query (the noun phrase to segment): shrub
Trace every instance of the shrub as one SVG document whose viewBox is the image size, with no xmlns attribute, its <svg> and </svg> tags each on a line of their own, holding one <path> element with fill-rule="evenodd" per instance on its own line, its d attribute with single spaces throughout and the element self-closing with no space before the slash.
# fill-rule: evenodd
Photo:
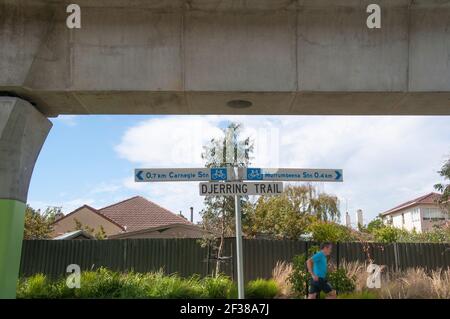
<svg viewBox="0 0 450 319">
<path fill-rule="evenodd" d="M 233 287 L 233 283 L 229 277 L 222 275 L 215 277 L 207 277 L 202 280 L 202 285 L 204 289 L 203 296 L 204 298 L 224 299 L 229 298 L 232 292 Z"/>
<path fill-rule="evenodd" d="M 404 230 L 396 228 L 392 226 L 388 226 L 377 229 L 375 229 L 374 232 L 375 241 L 383 243 L 389 243 L 398 242 L 401 238 L 405 239 L 408 235 L 408 232 Z"/>
<path fill-rule="evenodd" d="M 272 272 L 272 278 L 277 284 L 280 290 L 280 295 L 284 297 L 288 297 L 292 295 L 293 293 L 292 285 L 289 279 L 293 271 L 293 267 L 292 263 L 282 262 L 278 261 L 275 267 Z"/>
<path fill-rule="evenodd" d="M 309 231 L 311 232 L 313 240 L 319 242 L 333 242 L 352 241 L 356 240 L 355 236 L 353 235 L 352 230 L 345 226 L 332 222 L 320 221 L 316 221 L 309 226 Z"/>
<path fill-rule="evenodd" d="M 313 246 L 308 249 L 307 255 L 303 254 L 298 255 L 294 256 L 292 263 L 292 271 L 289 277 L 289 281 L 291 284 L 294 292 L 297 297 L 305 297 L 307 294 L 308 286 L 308 282 L 310 278 L 310 274 L 307 270 L 307 266 L 306 263 L 307 259 L 319 250 L 319 246 Z"/>
<path fill-rule="evenodd" d="M 130 273 L 122 274 L 119 278 L 121 287 L 119 292 L 114 295 L 120 298 L 145 298 L 147 294 L 148 289 L 148 281 L 146 275 L 141 274 L 132 272 Z"/>
<path fill-rule="evenodd" d="M 50 283 L 45 275 L 41 274 L 37 274 L 28 278 L 21 280 L 19 284 L 19 288 L 17 292 L 17 298 L 29 298 L 33 299 L 38 298 L 50 298 L 54 295 L 51 283 Z"/>
<path fill-rule="evenodd" d="M 198 298 L 202 298 L 202 289 L 199 278 L 196 276 L 186 279 L 182 278 L 175 274 L 171 275 L 165 275 L 161 272 L 151 275 L 151 283 L 149 286 L 148 297 L 153 298 L 179 299 Z"/>
<path fill-rule="evenodd" d="M 411 268 L 403 272 L 395 274 L 391 280 L 387 282 L 383 282 L 381 287 L 380 294 L 381 298 L 388 299 L 450 299 L 450 269 L 433 271 L 431 273 L 427 273 L 423 268 Z"/>
<path fill-rule="evenodd" d="M 276 282 L 272 279 L 267 280 L 261 279 L 255 279 L 257 280 L 250 281 L 247 285 L 245 294 L 246 298 L 261 299 L 269 299 L 273 298 L 278 295 L 279 289 Z"/>
<path fill-rule="evenodd" d="M 362 263 L 357 261 L 351 262 L 346 262 L 345 260 L 341 262 L 340 267 L 345 270 L 347 277 L 354 279 L 355 286 L 355 290 L 356 292 L 360 292 L 364 291 L 367 287 L 367 279 L 369 274 L 366 270 L 368 265 L 366 263 Z"/>
<path fill-rule="evenodd" d="M 355 278 L 348 277 L 345 269 L 340 268 L 328 274 L 328 279 L 333 288 L 334 289 L 339 293 L 346 293 L 353 292 L 355 289 Z"/>
<path fill-rule="evenodd" d="M 82 272 L 80 280 L 81 286 L 79 289 L 74 289 L 75 296 L 79 298 L 113 298 L 120 297 L 120 293 L 123 283 L 120 279 L 119 273 L 109 270 L 105 268 L 101 268 L 96 271 L 90 271 Z"/>
<path fill-rule="evenodd" d="M 293 267 L 292 272 L 289 277 L 289 280 L 295 293 L 299 297 L 304 297 L 307 293 L 308 281 L 310 277 L 309 273 L 307 272 L 306 265 L 307 257 L 303 254 L 294 256 L 292 263 Z"/>
</svg>

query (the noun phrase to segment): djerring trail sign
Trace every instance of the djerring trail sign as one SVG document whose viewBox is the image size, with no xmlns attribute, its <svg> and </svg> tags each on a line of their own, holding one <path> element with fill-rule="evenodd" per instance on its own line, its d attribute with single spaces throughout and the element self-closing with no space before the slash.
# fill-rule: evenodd
<svg viewBox="0 0 450 319">
<path fill-rule="evenodd" d="M 252 182 L 225 182 L 227 183 L 219 182 L 204 182 L 199 184 L 200 196 L 228 196 L 241 195 L 245 196 L 250 195 L 280 195 L 283 190 L 283 182 L 262 182 L 258 183 Z"/>
<path fill-rule="evenodd" d="M 179 182 L 200 181 L 199 188 L 199 192 L 201 196 L 235 196 L 236 243 L 237 259 L 238 295 L 240 300 L 244 298 L 243 250 L 242 243 L 241 206 L 241 196 L 263 195 L 268 196 L 281 195 L 283 191 L 283 181 L 288 182 L 304 181 L 317 182 L 343 182 L 343 173 L 342 169 L 311 169 L 289 168 L 251 168 L 247 167 L 241 168 L 225 167 L 215 167 L 211 168 L 141 168 L 135 169 L 135 182 Z"/>
</svg>

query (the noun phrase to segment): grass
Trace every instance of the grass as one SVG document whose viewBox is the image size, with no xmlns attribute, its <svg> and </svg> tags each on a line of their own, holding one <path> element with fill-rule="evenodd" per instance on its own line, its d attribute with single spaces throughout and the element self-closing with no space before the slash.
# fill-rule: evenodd
<svg viewBox="0 0 450 319">
<path fill-rule="evenodd" d="M 289 279 L 290 274 L 292 273 L 293 267 L 292 263 L 282 262 L 278 261 L 272 272 L 272 278 L 276 283 L 279 289 L 279 297 L 285 298 L 293 295 L 292 285 Z"/>
<path fill-rule="evenodd" d="M 246 293 L 246 298 L 253 299 L 271 299 L 275 297 L 279 294 L 279 289 L 275 280 L 271 279 L 272 280 L 256 279 L 258 280 L 250 281 L 247 285 L 246 290 L 245 295 Z"/>
<path fill-rule="evenodd" d="M 382 286 L 380 292 L 380 297 L 386 299 L 450 299 L 450 269 L 444 270 L 436 270 L 429 273 L 422 268 L 411 268 L 404 272 L 400 272 L 392 276 L 391 280 L 382 283 Z"/>
<path fill-rule="evenodd" d="M 55 279 L 49 279 L 45 275 L 39 274 L 18 280 L 17 297 L 23 299 L 46 298 L 50 299 L 71 298 L 81 298 L 85 299 L 96 298 L 145 298 L 184 299 L 217 298 L 224 299 L 237 297 L 237 288 L 230 278 L 222 275 L 202 278 L 195 276 L 183 278 L 175 274 L 165 275 L 162 271 L 151 273 L 122 273 L 114 272 L 104 268 L 93 271 L 82 272 L 80 282 L 82 286 L 78 289 L 68 289 L 65 278 Z M 268 280 L 258 279 L 247 284 L 246 293 L 250 298 L 273 298 L 280 292 L 275 280 Z"/>
<path fill-rule="evenodd" d="M 344 293 L 338 292 L 338 299 L 408 299 L 412 298 L 423 299 L 450 299 L 450 268 L 431 271 L 427 271 L 423 268 L 411 268 L 405 271 L 397 272 L 388 269 L 382 266 L 381 285 L 381 289 L 369 289 L 366 284 L 369 273 L 366 271 L 368 264 L 356 262 L 342 262 L 339 268 L 344 270 L 347 277 L 354 279 L 355 289 L 351 292 Z M 280 295 L 285 298 L 294 298 L 295 296 L 288 284 L 283 282 L 292 272 L 292 265 L 280 262 L 278 262 L 273 270 L 273 279 L 278 284 L 280 291 Z"/>
<path fill-rule="evenodd" d="M 379 297 L 378 292 L 365 290 L 366 291 L 348 293 L 340 294 L 338 295 L 338 299 L 379 299 Z"/>
</svg>

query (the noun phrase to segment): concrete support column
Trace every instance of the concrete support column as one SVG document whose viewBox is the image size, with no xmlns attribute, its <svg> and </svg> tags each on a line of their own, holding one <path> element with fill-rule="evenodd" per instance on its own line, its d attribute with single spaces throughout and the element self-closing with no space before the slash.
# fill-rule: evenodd
<svg viewBox="0 0 450 319">
<path fill-rule="evenodd" d="M 8 97 L 0 97 L 0 298 L 15 298 L 16 292 L 16 285 L 19 272 L 24 226 L 24 217 L 29 184 L 34 166 L 43 144 L 53 124 L 29 103 L 18 98 Z"/>
</svg>

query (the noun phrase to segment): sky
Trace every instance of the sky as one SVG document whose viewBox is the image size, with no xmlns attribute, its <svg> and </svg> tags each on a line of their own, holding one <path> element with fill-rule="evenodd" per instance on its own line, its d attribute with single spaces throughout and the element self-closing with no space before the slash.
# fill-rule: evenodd
<svg viewBox="0 0 450 319">
<path fill-rule="evenodd" d="M 221 129 L 232 121 L 241 123 L 244 127 L 242 137 L 250 136 L 255 146 L 251 167 L 316 168 L 339 168 L 344 170 L 344 183 L 315 183 L 319 190 L 339 196 L 342 217 L 348 211 L 354 224 L 357 209 L 363 209 L 366 224 L 382 212 L 403 202 L 433 191 L 433 185 L 442 181 L 437 172 L 450 154 L 450 117 L 388 116 L 373 117 L 351 116 L 143 116 L 124 115 L 86 116 L 68 115 L 51 119 L 53 126 L 35 166 L 27 202 L 35 209 L 44 209 L 49 206 L 60 206 L 65 214 L 85 204 L 100 208 L 136 195 L 142 196 L 176 213 L 180 212 L 189 217 L 189 207 L 194 207 L 194 220 L 200 221 L 199 211 L 203 208 L 203 198 L 198 195 L 198 182 L 160 183 L 135 183 L 133 173 L 135 168 L 146 167 L 202 167 L 204 163 L 201 158 L 202 148 L 210 139 L 221 135 Z"/>
</svg>

